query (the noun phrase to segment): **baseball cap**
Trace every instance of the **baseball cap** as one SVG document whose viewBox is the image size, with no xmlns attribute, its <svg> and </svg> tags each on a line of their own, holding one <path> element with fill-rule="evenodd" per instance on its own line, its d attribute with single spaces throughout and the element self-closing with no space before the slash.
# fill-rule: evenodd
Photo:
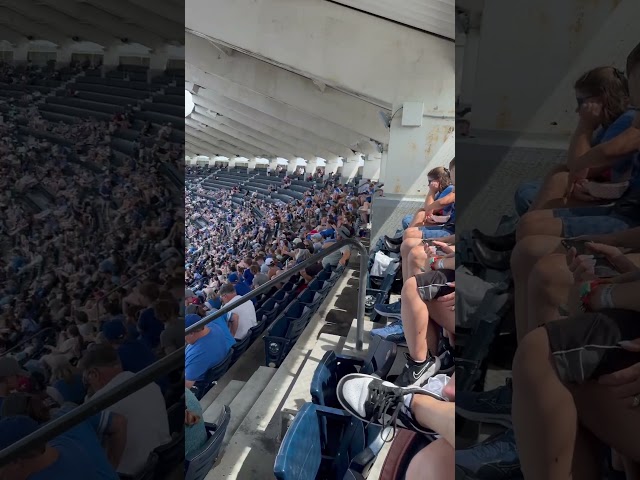
<svg viewBox="0 0 640 480">
<path fill-rule="evenodd" d="M 23 369 L 15 358 L 11 357 L 0 357 L 0 378 L 12 376 L 21 376 L 28 377 L 29 373 Z"/>
<path fill-rule="evenodd" d="M 265 260 L 265 264 L 268 266 L 272 265 L 274 262 L 273 258 L 269 258 Z"/>
<path fill-rule="evenodd" d="M 292 243 L 295 245 L 296 245 L 303 242 L 302 241 L 300 238 L 295 238 Z"/>
<path fill-rule="evenodd" d="M 36 421 L 29 417 L 24 415 L 19 415 L 2 418 L 0 421 L 0 449 L 4 449 L 10 446 L 38 430 L 39 425 Z"/>
<path fill-rule="evenodd" d="M 185 289 L 185 299 L 189 299 L 190 298 L 195 297 L 193 290 L 189 289 Z"/>
<path fill-rule="evenodd" d="M 202 319 L 201 318 L 200 316 L 196 314 L 187 314 L 185 317 L 185 328 L 189 328 L 190 327 Z"/>
<path fill-rule="evenodd" d="M 105 323 L 102 328 L 102 332 L 105 338 L 110 341 L 120 340 L 125 338 L 127 333 L 126 329 L 123 323 L 119 320 L 112 320 Z"/>
<path fill-rule="evenodd" d="M 229 282 L 234 283 L 238 282 L 238 276 L 236 272 L 229 274 L 228 279 Z"/>
<path fill-rule="evenodd" d="M 312 241 L 313 240 L 323 240 L 324 237 L 320 233 L 316 233 L 311 236 Z"/>
</svg>

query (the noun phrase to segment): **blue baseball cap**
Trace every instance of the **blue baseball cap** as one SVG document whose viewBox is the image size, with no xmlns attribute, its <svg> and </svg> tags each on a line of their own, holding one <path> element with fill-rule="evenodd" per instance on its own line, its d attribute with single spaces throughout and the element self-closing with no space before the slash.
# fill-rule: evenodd
<svg viewBox="0 0 640 480">
<path fill-rule="evenodd" d="M 5 417 L 0 420 L 0 451 L 10 446 L 38 430 L 39 425 L 36 421 L 29 417 L 24 415 L 13 416 Z"/>
<path fill-rule="evenodd" d="M 127 330 L 122 321 L 118 320 L 112 320 L 105 323 L 102 328 L 102 332 L 105 338 L 110 341 L 120 340 L 125 338 L 127 334 Z"/>
<path fill-rule="evenodd" d="M 229 282 L 233 283 L 237 283 L 239 278 L 238 279 L 238 274 L 234 272 L 234 273 L 229 274 L 228 279 Z"/>
<path fill-rule="evenodd" d="M 199 315 L 195 314 L 187 314 L 185 317 L 185 328 L 189 328 L 190 327 L 202 319 Z"/>
</svg>

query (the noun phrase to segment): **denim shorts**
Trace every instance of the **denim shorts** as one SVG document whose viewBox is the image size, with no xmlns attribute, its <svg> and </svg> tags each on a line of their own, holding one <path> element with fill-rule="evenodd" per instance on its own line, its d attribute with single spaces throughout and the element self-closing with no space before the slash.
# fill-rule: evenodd
<svg viewBox="0 0 640 480">
<path fill-rule="evenodd" d="M 591 206 L 584 207 L 553 209 L 554 218 L 560 218 L 563 224 L 563 236 L 571 238 L 586 235 L 597 235 L 614 233 L 627 230 L 638 224 L 624 217 L 614 214 L 612 207 L 606 206 Z"/>
<path fill-rule="evenodd" d="M 441 238 L 449 236 L 453 234 L 451 231 L 445 229 L 440 226 L 435 226 L 431 227 L 419 227 L 422 234 L 422 238 L 425 239 L 437 238 Z"/>
</svg>

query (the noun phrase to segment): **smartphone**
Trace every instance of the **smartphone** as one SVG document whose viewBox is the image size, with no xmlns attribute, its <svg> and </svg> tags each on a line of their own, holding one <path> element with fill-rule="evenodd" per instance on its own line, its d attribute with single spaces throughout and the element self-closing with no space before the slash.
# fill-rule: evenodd
<svg viewBox="0 0 640 480">
<path fill-rule="evenodd" d="M 586 245 L 587 241 L 571 239 L 563 239 L 561 242 L 564 248 L 568 251 L 572 248 L 575 248 L 578 256 L 583 255 L 593 255 L 596 262 L 594 269 L 595 275 L 600 278 L 611 278 L 620 275 L 620 274 L 606 256 L 594 253 L 589 251 Z"/>
</svg>

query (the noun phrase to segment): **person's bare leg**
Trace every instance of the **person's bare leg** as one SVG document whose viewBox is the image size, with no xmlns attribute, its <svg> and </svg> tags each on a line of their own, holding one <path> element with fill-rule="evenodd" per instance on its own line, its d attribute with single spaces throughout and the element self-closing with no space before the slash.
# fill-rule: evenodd
<svg viewBox="0 0 640 480">
<path fill-rule="evenodd" d="M 562 237 L 564 229 L 562 219 L 554 217 L 553 210 L 536 210 L 528 212 L 522 216 L 516 228 L 516 238 L 518 242 L 529 236 L 536 236 L 540 235 Z"/>
<path fill-rule="evenodd" d="M 410 250 L 408 257 L 406 277 L 403 276 L 403 281 L 411 277 L 423 272 L 428 265 L 428 261 L 429 257 L 421 240 L 419 243 Z M 405 273 L 403 269 L 403 274 Z"/>
<path fill-rule="evenodd" d="M 573 386 L 571 388 L 581 423 L 605 444 L 616 450 L 619 454 L 626 458 L 626 462 L 640 462 L 640 442 L 638 442 L 638 431 L 640 431 L 640 409 L 631 407 L 632 398 L 620 398 L 611 387 L 601 385 L 594 381 L 579 385 Z"/>
<path fill-rule="evenodd" d="M 444 439 L 438 439 L 430 444 L 415 455 L 411 460 L 407 469 L 405 480 L 454 480 L 455 476 L 455 452 L 452 446 Z"/>
<path fill-rule="evenodd" d="M 413 275 L 409 273 L 411 271 L 410 264 L 410 258 L 412 250 L 419 246 L 423 245 L 422 239 L 409 237 L 402 242 L 400 251 L 402 267 L 403 281 L 405 281 Z"/>
<path fill-rule="evenodd" d="M 416 212 L 410 224 L 410 227 L 421 226 L 424 222 L 426 218 L 425 213 L 422 209 L 421 211 Z"/>
<path fill-rule="evenodd" d="M 516 244 L 511 257 L 511 269 L 514 281 L 514 303 L 517 333 L 518 339 L 522 339 L 529 329 L 528 312 L 528 304 L 529 280 L 530 272 L 541 258 L 553 253 L 561 253 L 565 250 L 561 245 L 560 238 L 556 237 L 542 236 L 533 236 L 524 239 Z"/>
<path fill-rule="evenodd" d="M 530 206 L 529 211 L 538 210 L 542 208 L 547 202 L 563 198 L 567 189 L 569 174 L 568 168 L 564 165 L 561 165 L 554 168 L 547 174 L 535 199 Z"/>
<path fill-rule="evenodd" d="M 411 277 L 404 283 L 401 295 L 401 314 L 404 333 L 411 358 L 417 362 L 422 362 L 426 361 L 428 354 L 427 340 L 426 338 L 429 319 L 429 314 L 427 306 L 420 296 L 417 289 L 417 282 L 415 277 Z"/>
<path fill-rule="evenodd" d="M 572 478 L 572 463 L 578 426 L 578 420 L 576 408 L 571 392 L 560 380 L 553 363 L 546 330 L 539 327 L 521 340 L 513 362 L 513 393 L 512 414 L 515 436 L 519 454 L 522 472 L 527 480 L 566 480 Z"/>
<path fill-rule="evenodd" d="M 530 273 L 528 280 L 528 287 L 527 306 L 528 310 L 527 319 L 528 328 L 526 334 L 543 324 L 557 319 L 559 315 L 559 307 L 567 302 L 569 291 L 574 282 L 573 277 L 568 268 L 565 254 L 553 254 L 541 258 L 534 266 Z"/>
</svg>

